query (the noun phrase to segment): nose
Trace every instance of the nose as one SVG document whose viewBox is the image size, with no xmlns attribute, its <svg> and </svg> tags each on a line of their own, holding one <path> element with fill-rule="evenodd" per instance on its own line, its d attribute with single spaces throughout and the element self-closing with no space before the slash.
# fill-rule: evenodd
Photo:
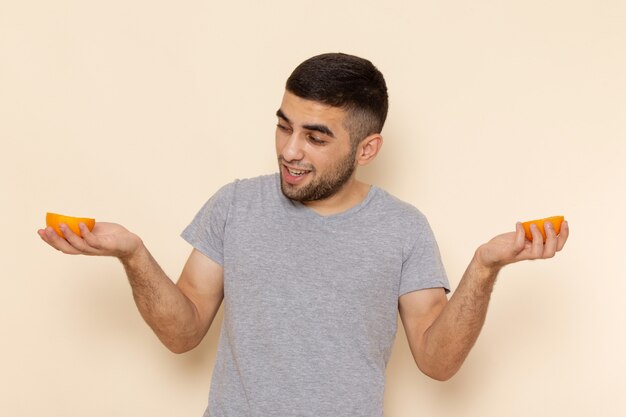
<svg viewBox="0 0 626 417">
<path fill-rule="evenodd" d="M 298 137 L 295 133 L 283 139 L 281 148 L 280 153 L 285 161 L 298 161 L 303 159 L 304 155 L 304 148 L 303 143 Z"/>
</svg>

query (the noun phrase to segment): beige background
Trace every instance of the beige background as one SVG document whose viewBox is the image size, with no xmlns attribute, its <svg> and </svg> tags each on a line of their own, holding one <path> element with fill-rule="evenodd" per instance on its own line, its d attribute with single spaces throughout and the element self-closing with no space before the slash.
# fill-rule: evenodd
<svg viewBox="0 0 626 417">
<path fill-rule="evenodd" d="M 413 364 L 401 328 L 388 369 L 386 412 L 388 417 L 555 416 L 625 416 L 626 326 L 624 239 L 626 131 L 626 7 L 624 1 L 364 1 L 162 1 L 0 1 L 0 162 L 2 257 L 0 388 L 2 416 L 200 416 L 205 406 L 218 333 L 218 322 L 197 350 L 177 357 L 162 347 L 136 312 L 123 271 L 116 260 L 63 256 L 44 245 L 35 233 L 49 211 L 119 222 L 141 235 L 164 268 L 175 280 L 191 248 L 177 236 L 206 199 L 225 182 L 274 171 L 273 130 L 284 81 L 295 65 L 314 54 L 340 50 L 370 58 L 386 75 L 392 100 L 383 153 L 361 176 L 419 207 L 430 218 L 454 287 L 476 247 L 494 234 L 512 229 L 515 221 L 557 214 L 567 215 L 573 232 L 565 252 L 551 261 L 513 265 L 501 273 L 484 331 L 461 372 L 451 382 L 437 383 L 420 374 Z"/>
</svg>

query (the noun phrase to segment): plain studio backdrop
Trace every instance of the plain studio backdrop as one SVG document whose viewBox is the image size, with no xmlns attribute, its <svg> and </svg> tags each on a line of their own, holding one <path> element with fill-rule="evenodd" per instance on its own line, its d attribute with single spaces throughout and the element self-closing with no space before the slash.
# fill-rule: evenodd
<svg viewBox="0 0 626 417">
<path fill-rule="evenodd" d="M 368 57 L 386 75 L 390 95 L 390 110 L 382 153 L 360 176 L 422 209 L 434 229 L 454 289 L 478 245 L 497 234 L 514 229 L 515 221 L 562 214 L 570 221 L 572 234 L 564 251 L 554 259 L 513 265 L 501 271 L 484 330 L 461 371 L 450 382 L 436 382 L 420 374 L 413 362 L 401 327 L 388 368 L 385 409 L 387 417 L 625 416 L 626 332 L 624 214 L 626 207 L 626 4 L 622 1 L 335 1 L 164 1 L 2 0 L 0 7 L 0 205 L 2 289 L 0 293 L 0 355 L 2 416 L 200 416 L 206 404 L 222 313 L 200 347 L 182 356 L 168 352 L 137 313 L 124 272 L 116 259 L 64 256 L 45 245 L 36 234 L 48 211 L 118 222 L 140 235 L 170 277 L 176 279 L 191 248 L 178 236 L 205 200 L 230 180 L 275 172 L 274 127 L 286 77 L 303 60 L 318 53 L 340 51 Z"/>
</svg>

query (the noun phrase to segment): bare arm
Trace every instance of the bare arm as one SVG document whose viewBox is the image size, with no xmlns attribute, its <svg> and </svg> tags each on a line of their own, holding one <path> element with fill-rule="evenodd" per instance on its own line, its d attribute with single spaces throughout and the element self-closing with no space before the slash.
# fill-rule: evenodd
<svg viewBox="0 0 626 417">
<path fill-rule="evenodd" d="M 456 291 L 448 302 L 443 289 L 430 289 L 406 294 L 400 298 L 399 307 L 401 317 L 412 353 L 419 368 L 428 375 L 439 380 L 448 380 L 458 371 L 478 337 L 484 323 L 491 294 L 499 271 L 505 265 L 523 260 L 542 259 L 550 258 L 563 248 L 568 236 L 569 228 L 565 222 L 558 237 L 552 228 L 546 231 L 547 237 L 545 244 L 536 226 L 532 228 L 533 238 L 532 242 L 526 240 L 522 226 L 518 224 L 515 232 L 500 235 L 478 248 L 462 278 Z"/>
<path fill-rule="evenodd" d="M 180 353 L 187 351 L 199 344 L 209 328 L 221 303 L 223 296 L 223 271 L 221 266 L 199 252 L 193 250 L 176 285 L 170 280 L 146 248 L 140 238 L 116 223 L 97 223 L 92 232 L 81 226 L 82 238 L 74 234 L 67 227 L 61 226 L 65 239 L 60 237 L 50 228 L 38 232 L 42 239 L 51 246 L 67 254 L 79 254 L 117 257 L 122 263 L 127 274 L 135 302 L 142 316 L 163 343 L 173 352 Z"/>
</svg>

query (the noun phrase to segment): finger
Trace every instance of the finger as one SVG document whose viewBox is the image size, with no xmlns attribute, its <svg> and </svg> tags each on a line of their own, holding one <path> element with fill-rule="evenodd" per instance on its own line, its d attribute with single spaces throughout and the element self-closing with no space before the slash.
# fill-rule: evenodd
<svg viewBox="0 0 626 417">
<path fill-rule="evenodd" d="M 557 241 L 558 241 L 556 233 L 553 226 L 549 221 L 544 224 L 544 229 L 546 236 L 546 240 L 544 246 L 543 258 L 552 258 L 555 254 L 557 250 Z"/>
<path fill-rule="evenodd" d="M 59 227 L 65 237 L 66 241 L 74 248 L 81 253 L 89 255 L 94 254 L 94 249 L 89 246 L 82 237 L 73 232 L 66 224 L 60 224 Z"/>
<path fill-rule="evenodd" d="M 41 239 L 46 243 L 51 246 L 53 246 L 52 245 L 49 238 L 48 237 L 47 232 L 47 228 L 45 229 L 39 229 L 37 232 Z"/>
<path fill-rule="evenodd" d="M 526 245 L 526 241 L 525 232 L 523 226 L 521 222 L 517 222 L 516 225 L 516 232 L 514 240 L 514 250 L 516 251 L 516 255 L 523 251 Z"/>
<path fill-rule="evenodd" d="M 535 224 L 531 224 L 530 229 L 532 237 L 531 250 L 531 255 L 532 259 L 537 259 L 542 257 L 544 249 L 543 237 L 539 229 Z"/>
<path fill-rule="evenodd" d="M 564 221 L 561 226 L 560 232 L 558 236 L 557 247 L 556 251 L 561 251 L 565 244 L 569 236 L 569 225 L 567 221 Z"/>
<path fill-rule="evenodd" d="M 58 235 L 55 230 L 51 227 L 47 227 L 46 229 L 38 231 L 40 236 L 47 244 L 51 246 L 57 250 L 62 252 L 66 254 L 79 254 L 80 252 L 70 245 L 68 241 Z"/>
<path fill-rule="evenodd" d="M 98 236 L 91 232 L 87 226 L 83 223 L 79 223 L 79 226 L 83 240 L 85 241 L 87 245 L 94 250 L 98 250 L 102 249 L 102 245 L 100 240 Z"/>
</svg>

